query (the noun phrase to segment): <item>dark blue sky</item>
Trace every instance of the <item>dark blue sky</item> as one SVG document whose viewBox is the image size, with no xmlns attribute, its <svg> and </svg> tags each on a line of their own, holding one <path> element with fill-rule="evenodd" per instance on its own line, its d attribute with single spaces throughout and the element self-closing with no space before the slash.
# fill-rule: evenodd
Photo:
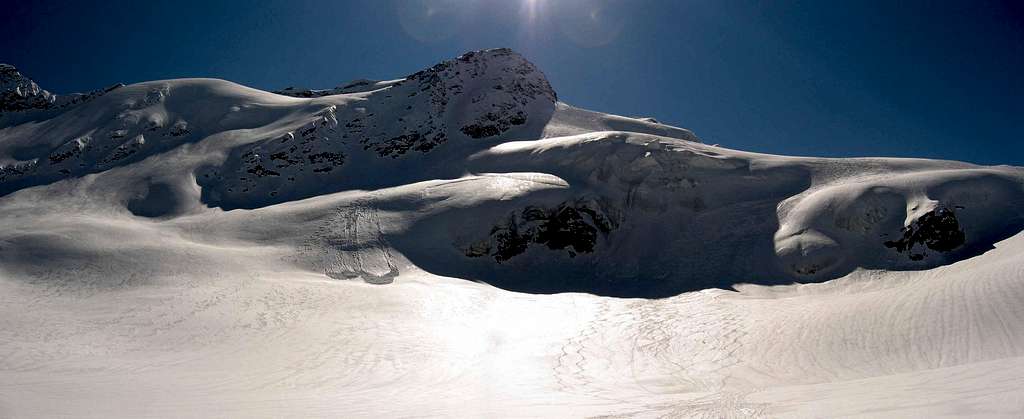
<svg viewBox="0 0 1024 419">
<path fill-rule="evenodd" d="M 468 50 L 506 46 L 518 50 L 544 70 L 563 101 L 590 109 L 631 116 L 648 116 L 693 130 L 707 142 L 744 150 L 797 155 L 846 156 L 910 156 L 955 159 L 980 163 L 1024 165 L 1024 2 L 779 1 L 769 2 L 701 1 L 466 0 L 221 2 L 216 0 L 60 2 L 2 0 L 0 19 L 0 62 L 12 63 L 47 89 L 60 93 L 89 90 L 114 83 L 185 77 L 217 77 L 268 90 L 288 86 L 331 87 L 355 78 L 397 78 Z"/>
</svg>

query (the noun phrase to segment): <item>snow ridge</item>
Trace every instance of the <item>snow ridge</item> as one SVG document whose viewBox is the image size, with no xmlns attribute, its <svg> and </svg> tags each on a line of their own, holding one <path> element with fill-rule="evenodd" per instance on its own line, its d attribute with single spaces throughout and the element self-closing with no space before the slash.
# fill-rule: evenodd
<svg viewBox="0 0 1024 419">
<path fill-rule="evenodd" d="M 956 162 L 806 159 L 759 155 L 703 145 L 688 131 L 660 124 L 650 118 L 627 118 L 576 109 L 561 103 L 541 70 L 509 48 L 470 52 L 391 82 L 360 80 L 332 90 L 267 93 L 218 80 L 190 79 L 149 82 L 64 99 L 56 98 L 9 66 L 2 67 L 10 107 L 25 113 L 76 105 L 0 131 L 0 197 L 37 186 L 70 184 L 93 174 L 134 185 L 118 189 L 112 202 L 136 216 L 170 218 L 211 209 L 255 209 L 346 191 L 390 188 L 475 173 L 546 173 L 569 185 L 558 192 L 537 190 L 524 198 L 492 202 L 469 191 L 467 208 L 446 208 L 409 226 L 426 236 L 445 237 L 444 253 L 396 240 L 391 245 L 415 264 L 455 277 L 470 277 L 512 289 L 534 292 L 582 291 L 615 295 L 659 296 L 750 281 L 820 281 L 842 276 L 858 268 L 923 269 L 951 263 L 983 252 L 1024 225 L 1021 207 L 1002 203 L 1021 201 L 1021 171 L 1010 168 L 981 168 Z M 529 270 L 564 271 L 560 283 L 531 283 Z M 743 261 L 716 262 L 740 254 Z"/>
</svg>

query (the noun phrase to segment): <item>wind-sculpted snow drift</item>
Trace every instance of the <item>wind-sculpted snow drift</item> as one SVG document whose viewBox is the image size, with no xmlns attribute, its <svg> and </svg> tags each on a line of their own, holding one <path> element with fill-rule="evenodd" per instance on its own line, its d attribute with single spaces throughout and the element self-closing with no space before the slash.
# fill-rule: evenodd
<svg viewBox="0 0 1024 419">
<path fill-rule="evenodd" d="M 68 95 L 51 94 L 10 65 L 0 65 L 0 365 L 0 415 L 248 416 L 511 415 L 827 416 L 888 411 L 895 416 L 960 412 L 1016 416 L 1024 409 L 1024 314 L 1019 310 L 1023 289 L 1024 169 L 944 161 L 882 158 L 831 159 L 773 156 L 704 145 L 691 132 L 646 118 L 628 118 L 583 110 L 561 103 L 541 71 L 514 51 L 501 49 L 472 52 L 394 81 L 359 80 L 327 90 L 290 88 L 271 93 L 212 79 L 163 80 Z M 930 386 L 894 397 L 864 389 L 904 388 L 926 380 Z"/>
</svg>

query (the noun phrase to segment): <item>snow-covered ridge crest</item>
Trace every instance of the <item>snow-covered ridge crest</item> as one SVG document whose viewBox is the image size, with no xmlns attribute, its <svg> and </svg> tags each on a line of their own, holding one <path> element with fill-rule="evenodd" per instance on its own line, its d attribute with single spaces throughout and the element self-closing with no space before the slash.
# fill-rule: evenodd
<svg viewBox="0 0 1024 419">
<path fill-rule="evenodd" d="M 476 146 L 467 143 L 511 137 L 537 138 L 552 115 L 557 97 L 544 75 L 528 60 L 505 48 L 468 53 L 391 82 L 360 81 L 343 86 L 344 94 L 295 94 L 307 100 L 294 100 L 217 80 L 187 79 L 140 83 L 109 95 L 113 88 L 86 94 L 54 96 L 9 66 L 10 101 L 4 102 L 20 112 L 5 120 L 7 128 L 0 146 L 0 196 L 23 188 L 98 172 L 133 163 L 182 145 L 226 134 L 235 129 L 249 130 L 237 140 L 208 145 L 228 156 L 198 173 L 206 204 L 229 207 L 252 207 L 341 190 L 344 173 L 351 166 L 373 167 L 380 158 L 402 161 L 391 165 L 410 166 L 405 172 L 417 171 L 409 153 L 421 155 L 447 144 L 446 155 L 468 154 Z M 318 123 L 323 117 L 332 120 L 329 127 Z M 103 101 L 92 100 L 107 94 Z"/>
<path fill-rule="evenodd" d="M 367 92 L 384 88 L 389 87 L 404 80 L 405 79 L 389 80 L 385 81 L 365 79 L 357 79 L 330 89 L 311 89 L 292 86 L 279 90 L 272 91 L 272 93 L 288 96 L 302 98 L 312 98 L 335 95 Z"/>
<path fill-rule="evenodd" d="M 465 53 L 455 59 L 442 62 L 431 68 L 394 80 L 357 79 L 330 89 L 310 89 L 291 86 L 283 89 L 273 91 L 273 93 L 300 98 L 311 98 L 335 95 L 367 92 L 387 88 L 430 72 L 462 64 L 485 62 L 496 64 L 504 60 L 507 67 L 520 69 L 519 74 L 534 76 L 537 87 L 543 90 L 545 94 L 550 96 L 552 100 L 557 100 L 557 95 L 544 76 L 534 65 L 517 53 L 507 48 L 498 48 Z M 457 69 L 455 73 L 461 73 Z"/>
<path fill-rule="evenodd" d="M 364 205 L 393 206 L 403 219 L 403 235 L 387 237 L 386 227 L 368 241 L 378 248 L 374 254 L 402 255 L 414 266 L 446 276 L 476 279 L 511 289 L 533 292 L 581 291 L 619 296 L 662 296 L 743 282 L 820 281 L 842 276 L 859 268 L 926 269 L 977 255 L 1024 226 L 1022 172 L 1015 168 L 983 168 L 965 163 L 906 159 L 820 159 L 762 155 L 702 144 L 692 132 L 648 120 L 603 114 L 562 104 L 544 74 L 525 58 L 507 48 L 470 52 L 390 82 L 359 81 L 342 87 L 343 93 L 275 94 L 216 79 L 184 79 L 144 82 L 108 91 L 67 108 L 16 111 L 36 119 L 0 126 L 0 202 L 19 202 L 17 196 L 64 191 L 111 212 L 164 221 L 234 209 L 290 208 L 305 199 L 331 201 L 339 193 L 401 189 L 418 190 L 401 203 L 379 202 Z M 326 273 L 367 270 L 314 260 L 301 267 Z M 12 76 L 17 92 L 36 92 L 33 82 Z M 335 243 L 310 240 L 328 256 Z M 454 180 L 452 186 L 423 188 L 425 183 Z M 523 181 L 523 173 L 536 174 L 545 181 Z M 389 259 L 382 270 L 389 275 L 396 262 Z M 556 284 L 545 280 L 549 272 L 559 272 Z M 344 251 L 344 260 L 363 260 Z"/>
<path fill-rule="evenodd" d="M 357 93 L 341 93 L 325 91 L 279 92 L 292 96 L 312 99 L 318 108 L 310 116 L 301 118 L 297 127 L 270 135 L 232 150 L 223 164 L 203 167 L 197 175 L 205 203 L 226 208 L 248 208 L 353 188 L 379 187 L 440 176 L 452 176 L 460 173 L 441 174 L 436 171 L 439 160 L 456 160 L 487 147 L 489 143 L 511 138 L 538 138 L 554 113 L 557 96 L 542 72 L 520 55 L 508 49 L 493 49 L 464 54 L 392 82 L 356 82 L 343 88 Z M 363 172 L 390 171 L 394 176 L 382 178 L 366 177 Z"/>
</svg>

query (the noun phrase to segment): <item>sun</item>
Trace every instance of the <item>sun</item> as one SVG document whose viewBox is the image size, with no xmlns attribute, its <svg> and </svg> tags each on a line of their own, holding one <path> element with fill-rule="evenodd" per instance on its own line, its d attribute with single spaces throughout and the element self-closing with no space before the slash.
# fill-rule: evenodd
<svg viewBox="0 0 1024 419">
<path fill-rule="evenodd" d="M 535 22 L 539 16 L 544 0 L 523 0 L 523 13 L 526 20 L 527 24 L 531 24 Z"/>
</svg>

